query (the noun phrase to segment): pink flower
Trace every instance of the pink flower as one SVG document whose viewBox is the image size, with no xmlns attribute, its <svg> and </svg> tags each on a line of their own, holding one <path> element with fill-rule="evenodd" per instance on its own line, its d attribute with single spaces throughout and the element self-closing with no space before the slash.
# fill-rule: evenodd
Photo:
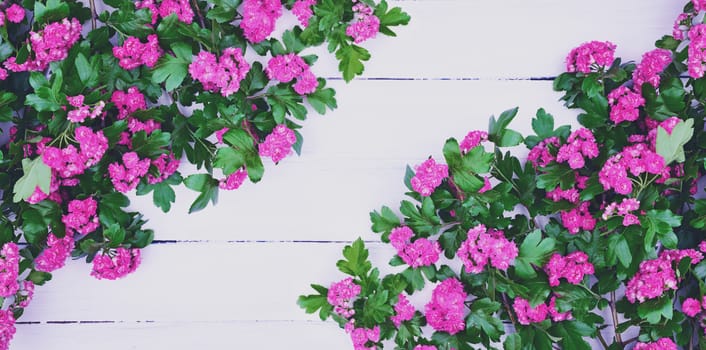
<svg viewBox="0 0 706 350">
<path fill-rule="evenodd" d="M 694 11 L 699 12 L 699 11 L 706 10 L 706 0 L 692 0 L 692 2 L 694 6 Z"/>
<path fill-rule="evenodd" d="M 313 11 L 312 6 L 316 5 L 317 0 L 297 0 L 292 7 L 292 13 L 296 16 L 300 23 L 304 28 L 308 27 L 309 23 L 309 19 L 313 16 Z"/>
<path fill-rule="evenodd" d="M 590 202 L 581 202 L 578 206 L 570 210 L 561 211 L 560 215 L 563 226 L 572 234 L 576 234 L 582 230 L 592 230 L 595 226 L 596 222 L 588 208 Z"/>
<path fill-rule="evenodd" d="M 217 60 L 216 56 L 209 52 L 205 51 L 200 52 L 194 60 L 189 66 L 189 72 L 191 76 L 202 84 L 205 90 L 219 92 L 226 97 L 231 95 L 239 90 L 241 81 L 245 78 L 250 69 L 250 65 L 246 61 L 240 48 L 234 48 L 230 47 L 223 50 L 221 57 Z"/>
<path fill-rule="evenodd" d="M 559 254 L 555 253 L 545 265 L 544 269 L 548 274 L 550 286 L 554 287 L 559 286 L 560 282 L 559 279 L 564 278 L 570 283 L 575 285 L 581 283 L 586 275 L 594 274 L 594 265 L 588 261 L 588 257 L 583 251 L 576 251 L 563 257 Z"/>
<path fill-rule="evenodd" d="M 132 86 L 125 92 L 118 90 L 114 91 L 111 97 L 111 102 L 113 102 L 118 109 L 118 119 L 124 119 L 134 112 L 140 110 L 146 109 L 147 107 L 144 95 L 140 92 L 136 86 Z"/>
<path fill-rule="evenodd" d="M 674 270 L 673 264 L 678 263 L 684 258 L 689 257 L 692 264 L 696 264 L 703 259 L 703 254 L 698 251 L 690 249 L 683 250 L 666 250 L 661 253 L 657 259 L 641 261 L 638 272 L 627 282 L 625 295 L 630 303 L 640 302 L 641 303 L 648 299 L 658 298 L 667 290 L 676 290 L 679 280 Z"/>
<path fill-rule="evenodd" d="M 68 206 L 68 214 L 62 215 L 62 221 L 66 226 L 67 230 L 73 230 L 78 233 L 84 235 L 95 231 L 100 225 L 97 215 L 97 202 L 91 196 L 83 200 L 72 200 Z"/>
<path fill-rule="evenodd" d="M 443 164 L 437 164 L 433 158 L 430 158 L 421 164 L 415 167 L 415 174 L 411 181 L 412 189 L 423 196 L 430 196 L 436 188 L 440 185 L 443 180 L 449 176 L 448 171 L 448 166 Z"/>
<path fill-rule="evenodd" d="M 277 19 L 282 15 L 282 5 L 280 0 L 243 0 L 242 13 L 243 18 L 240 25 L 244 32 L 246 39 L 252 43 L 258 43 L 264 40 L 274 31 Z"/>
<path fill-rule="evenodd" d="M 518 322 L 523 325 L 528 325 L 532 323 L 537 323 L 541 322 L 545 320 L 549 311 L 548 305 L 544 304 L 540 304 L 532 308 L 529 301 L 520 297 L 515 297 L 513 304 L 513 308 L 517 316 Z"/>
<path fill-rule="evenodd" d="M 693 78 L 697 79 L 704 76 L 704 63 L 706 60 L 706 41 L 706 24 L 697 24 L 692 26 L 688 33 L 689 40 L 688 55 L 688 62 L 687 60 L 689 75 Z"/>
<path fill-rule="evenodd" d="M 143 64 L 152 69 L 163 54 L 163 50 L 160 48 L 157 35 L 152 34 L 147 37 L 147 43 L 142 43 L 139 38 L 133 37 L 129 37 L 124 41 L 122 46 L 112 47 L 113 54 L 119 61 L 119 65 L 124 69 L 128 70 L 135 69 Z M 163 4 L 167 1 L 173 1 L 171 0 L 165 0 Z"/>
<path fill-rule="evenodd" d="M 147 175 L 148 183 L 153 184 L 159 183 L 167 179 L 176 172 L 180 164 L 180 160 L 175 158 L 173 152 L 168 154 L 162 154 L 157 158 L 152 160 L 152 164 L 157 170 L 158 177 L 148 173 Z"/>
<path fill-rule="evenodd" d="M 84 173 L 85 170 L 90 162 L 86 155 L 78 149 L 72 145 L 68 145 L 66 148 L 60 149 L 52 146 L 45 149 L 42 155 L 42 159 L 44 163 L 55 171 L 61 178 L 70 178 Z"/>
<path fill-rule="evenodd" d="M 15 319 L 12 310 L 0 310 L 0 350 L 9 350 L 9 345 L 16 331 L 15 324 Z"/>
<path fill-rule="evenodd" d="M 66 259 L 70 256 L 75 244 L 74 239 L 67 233 L 67 235 L 61 239 L 50 233 L 47 239 L 47 243 L 48 247 L 42 251 L 38 257 L 34 261 L 36 271 L 51 272 L 64 266 Z"/>
<path fill-rule="evenodd" d="M 668 50 L 658 48 L 643 54 L 641 62 L 637 66 L 633 74 L 634 88 L 636 92 L 641 92 L 641 88 L 644 83 L 648 83 L 657 89 L 660 82 L 660 75 L 665 68 L 670 64 L 672 60 L 670 51 Z"/>
<path fill-rule="evenodd" d="M 555 156 L 551 153 L 551 148 L 556 149 L 560 147 L 559 139 L 556 137 L 551 137 L 542 141 L 530 150 L 528 156 L 528 160 L 536 167 L 545 167 L 555 160 Z"/>
<path fill-rule="evenodd" d="M 191 8 L 188 0 L 163 0 L 160 5 L 157 11 L 160 17 L 165 18 L 173 14 L 177 14 L 178 20 L 182 22 L 187 24 L 191 24 L 193 20 L 194 14 L 193 10 Z"/>
<path fill-rule="evenodd" d="M 102 130 L 94 133 L 89 127 L 81 126 L 76 128 L 74 133 L 76 142 L 78 142 L 80 146 L 80 152 L 85 159 L 87 167 L 93 166 L 101 160 L 108 148 L 108 140 L 104 135 Z"/>
<path fill-rule="evenodd" d="M 289 129 L 286 125 L 280 124 L 275 127 L 272 132 L 265 139 L 265 141 L 259 144 L 259 155 L 263 157 L 271 157 L 273 162 L 277 163 L 290 154 L 292 146 L 296 143 L 296 136 L 293 130 Z"/>
<path fill-rule="evenodd" d="M 431 241 L 425 238 L 416 239 L 414 242 L 410 242 L 414 234 L 410 228 L 405 226 L 396 228 L 391 231 L 390 238 L 391 244 L 396 248 L 398 255 L 407 264 L 413 268 L 432 265 L 438 261 L 441 250 L 439 243 L 435 241 Z"/>
<path fill-rule="evenodd" d="M 455 278 L 450 278 L 445 280 L 435 287 L 433 291 L 431 301 L 425 305 L 425 315 L 427 322 L 434 330 L 446 332 L 453 335 L 465 329 L 465 324 L 464 320 L 465 314 L 465 302 L 467 295 L 460 281 Z"/>
<path fill-rule="evenodd" d="M 690 317 L 693 317 L 697 315 L 701 310 L 701 303 L 699 300 L 692 298 L 686 298 L 682 303 L 682 309 L 683 313 Z"/>
<path fill-rule="evenodd" d="M 459 146 L 461 151 L 465 153 L 469 152 L 472 149 L 481 144 L 481 142 L 488 140 L 488 136 L 487 132 L 478 130 L 474 130 L 469 132 L 462 141 Z"/>
<path fill-rule="evenodd" d="M 219 182 L 219 188 L 226 190 L 234 190 L 239 188 L 247 177 L 247 173 L 246 169 L 242 168 L 236 171 L 228 176 L 224 179 Z"/>
<path fill-rule="evenodd" d="M 328 290 L 327 299 L 328 303 L 334 307 L 334 312 L 346 318 L 350 318 L 354 315 L 353 304 L 354 299 L 361 293 L 361 287 L 354 283 L 353 279 L 350 277 L 332 284 Z"/>
<path fill-rule="evenodd" d="M 581 72 L 585 74 L 590 73 L 595 66 L 604 67 L 613 64 L 616 45 L 610 42 L 591 41 L 583 44 L 578 47 L 571 50 L 566 59 L 567 72 Z"/>
<path fill-rule="evenodd" d="M 22 288 L 17 294 L 17 298 L 15 302 L 20 308 L 26 308 L 31 302 L 33 298 L 34 294 L 35 287 L 34 283 L 28 280 L 24 280 L 26 281 L 22 281 Z"/>
<path fill-rule="evenodd" d="M 639 107 L 644 106 L 645 102 L 641 95 L 633 92 L 625 86 L 621 86 L 612 91 L 608 96 L 608 101 L 611 105 L 610 116 L 611 121 L 617 124 L 621 123 L 623 121 L 629 121 L 631 122 L 637 120 L 639 116 Z"/>
<path fill-rule="evenodd" d="M 18 246 L 13 241 L 3 244 L 1 252 L 2 256 L 0 259 L 0 297 L 6 298 L 12 296 L 18 291 L 19 287 L 18 280 L 20 255 Z"/>
<path fill-rule="evenodd" d="M 64 60 L 68 55 L 68 50 L 80 39 L 82 26 L 78 19 L 74 18 L 70 20 L 65 18 L 60 22 L 55 22 L 47 25 L 41 32 L 29 32 L 29 42 L 32 48 L 32 55 L 23 64 L 17 64 L 15 56 L 5 60 L 5 67 L 10 70 L 15 72 L 28 71 L 44 71 L 49 65 L 49 63 Z"/>
<path fill-rule="evenodd" d="M 274 56 L 268 61 L 268 65 L 266 69 L 266 73 L 270 79 L 275 79 L 284 83 L 288 83 L 294 79 L 297 79 L 294 89 L 298 94 L 303 95 L 315 92 L 318 85 L 318 81 L 314 75 L 310 70 L 310 68 L 302 58 L 294 53 L 290 53 L 284 55 Z"/>
<path fill-rule="evenodd" d="M 380 25 L 380 21 L 378 17 L 373 14 L 373 10 L 365 4 L 356 0 L 354 0 L 355 5 L 352 7 L 356 18 L 346 29 L 346 34 L 354 39 L 354 43 L 360 43 L 372 38 L 374 38 L 379 31 Z"/>
<path fill-rule="evenodd" d="M 108 167 L 108 172 L 115 189 L 123 193 L 128 192 L 137 187 L 138 184 L 142 177 L 146 175 L 151 164 L 151 160 L 148 158 L 140 159 L 136 152 L 129 152 L 122 155 L 122 165 L 118 162 L 111 163 Z"/>
<path fill-rule="evenodd" d="M 399 328 L 402 322 L 411 320 L 414 316 L 415 312 L 415 308 L 411 304 L 404 294 L 400 294 L 398 298 L 398 302 L 394 305 L 395 315 L 391 317 L 391 320 L 395 326 Z"/>
<path fill-rule="evenodd" d="M 436 346 L 432 345 L 418 345 L 412 350 L 438 350 Z"/>
<path fill-rule="evenodd" d="M 90 275 L 98 279 L 105 279 L 114 280 L 125 276 L 135 271 L 141 262 L 141 255 L 139 249 L 128 249 L 121 247 L 117 248 L 117 249 L 97 254 L 93 261 L 93 267 Z"/>
<path fill-rule="evenodd" d="M 6 14 L 7 20 L 13 23 L 20 23 L 25 17 L 25 9 L 21 6 L 17 4 L 13 4 L 8 8 L 6 10 Z"/>
<path fill-rule="evenodd" d="M 298 77 L 296 82 L 293 87 L 296 92 L 301 95 L 305 95 L 310 94 L 315 92 L 318 86 L 318 81 L 316 77 L 310 70 L 307 70 Z"/>
<path fill-rule="evenodd" d="M 456 254 L 464 264 L 467 273 L 480 273 L 489 262 L 494 267 L 504 271 L 510 266 L 518 254 L 518 249 L 514 242 L 511 242 L 504 237 L 503 231 L 496 230 L 492 229 L 488 231 L 485 226 L 481 224 L 469 230 L 467 238 L 461 245 Z"/>
<path fill-rule="evenodd" d="M 662 338 L 655 342 L 647 343 L 637 342 L 633 349 L 634 350 L 677 350 L 677 346 L 671 339 L 667 338 Z"/>
<path fill-rule="evenodd" d="M 581 128 L 571 134 L 567 140 L 567 143 L 561 146 L 557 154 L 556 161 L 560 163 L 567 161 L 571 169 L 579 169 L 583 167 L 585 163 L 584 157 L 591 159 L 597 157 L 599 153 L 598 146 L 592 133 L 589 129 Z"/>
<path fill-rule="evenodd" d="M 375 326 L 373 329 L 359 328 L 355 328 L 354 321 L 350 321 L 345 327 L 346 332 L 349 333 L 355 350 L 374 350 L 378 347 L 374 346 L 365 346 L 370 342 L 375 343 L 379 342 L 380 338 L 380 330 L 379 326 Z"/>
</svg>

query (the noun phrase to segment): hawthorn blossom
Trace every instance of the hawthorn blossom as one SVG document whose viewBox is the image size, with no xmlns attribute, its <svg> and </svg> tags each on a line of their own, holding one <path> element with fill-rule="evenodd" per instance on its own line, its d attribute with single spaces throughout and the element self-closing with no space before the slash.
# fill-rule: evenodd
<svg viewBox="0 0 706 350">
<path fill-rule="evenodd" d="M 705 70 L 704 62 L 706 62 L 706 24 L 699 24 L 692 26 L 688 33 L 689 42 L 688 53 L 688 58 L 687 62 L 689 75 L 693 78 L 697 79 L 704 76 L 704 68 Z"/>
<path fill-rule="evenodd" d="M 585 163 L 585 158 L 591 159 L 597 157 L 599 153 L 597 144 L 593 133 L 588 128 L 581 128 L 572 133 L 567 140 L 567 143 L 560 147 L 555 160 L 560 163 L 567 162 L 571 169 L 579 169 L 584 167 Z"/>
<path fill-rule="evenodd" d="M 373 14 L 373 9 L 364 3 L 357 0 L 353 0 L 354 3 L 353 10 L 355 17 L 354 21 L 350 23 L 346 30 L 346 35 L 347 35 L 353 38 L 355 43 L 360 43 L 376 36 L 379 31 L 380 25 L 380 19 Z"/>
<path fill-rule="evenodd" d="M 52 233 L 49 234 L 47 238 L 47 248 L 42 251 L 34 261 L 36 271 L 51 272 L 64 266 L 66 260 L 70 255 L 75 245 L 73 237 L 67 232 L 66 236 L 59 238 Z"/>
<path fill-rule="evenodd" d="M 130 36 L 124 41 L 122 46 L 115 46 L 112 50 L 113 54 L 119 61 L 119 65 L 124 69 L 129 70 L 134 69 L 142 65 L 153 68 L 159 59 L 163 55 L 163 51 L 159 45 L 157 34 L 152 34 L 147 37 L 147 43 L 142 43 L 139 38 Z M 168 1 L 175 2 L 172 0 L 165 0 L 163 4 Z"/>
<path fill-rule="evenodd" d="M 433 158 L 430 158 L 421 164 L 415 167 L 415 174 L 411 179 L 411 185 L 413 190 L 424 196 L 430 196 L 436 188 L 440 185 L 443 180 L 449 176 L 448 170 L 448 166 L 444 164 L 437 164 Z"/>
<path fill-rule="evenodd" d="M 297 78 L 294 88 L 297 93 L 301 95 L 309 94 L 315 92 L 318 82 L 316 78 L 305 61 L 301 57 L 294 53 L 275 56 L 270 59 L 265 70 L 269 78 L 277 80 L 284 83 L 287 83 Z"/>
<path fill-rule="evenodd" d="M 462 141 L 459 146 L 462 153 L 466 153 L 477 146 L 481 144 L 481 142 L 488 140 L 488 135 L 486 131 L 475 130 L 470 132 L 466 135 Z"/>
<path fill-rule="evenodd" d="M 0 297 L 6 298 L 15 294 L 19 288 L 18 278 L 19 270 L 19 262 L 20 258 L 18 245 L 13 242 L 8 242 L 3 245 L 0 253 L 3 257 L 0 257 Z"/>
<path fill-rule="evenodd" d="M 690 317 L 694 317 L 695 316 L 700 312 L 701 312 L 701 303 L 699 300 L 692 298 L 686 298 L 682 303 L 682 310 L 684 314 Z"/>
<path fill-rule="evenodd" d="M 536 167 L 545 167 L 552 163 L 557 158 L 552 154 L 551 149 L 558 149 L 560 145 L 559 139 L 556 137 L 550 137 L 542 141 L 533 147 L 530 151 L 528 155 L 528 161 L 532 163 Z"/>
<path fill-rule="evenodd" d="M 226 190 L 234 190 L 239 188 L 247 177 L 247 171 L 243 168 L 241 168 L 236 171 L 220 181 L 219 182 L 219 188 Z"/>
<path fill-rule="evenodd" d="M 565 210 L 560 212 L 561 221 L 564 227 L 572 234 L 576 234 L 582 230 L 591 230 L 595 228 L 596 220 L 592 215 L 588 208 L 590 203 L 587 200 L 586 202 L 582 202 L 577 206 L 570 210 Z"/>
<path fill-rule="evenodd" d="M 283 124 L 278 124 L 269 135 L 267 135 L 264 141 L 258 145 L 259 149 L 259 155 L 263 157 L 271 157 L 273 162 L 277 163 L 293 152 L 291 148 L 297 141 L 295 132 Z"/>
<path fill-rule="evenodd" d="M 677 345 L 669 338 L 661 338 L 655 342 L 651 342 L 647 343 L 637 342 L 633 349 L 634 350 L 677 350 Z"/>
<path fill-rule="evenodd" d="M 9 350 L 9 345 L 16 331 L 15 324 L 15 319 L 12 310 L 0 310 L 0 350 Z"/>
<path fill-rule="evenodd" d="M 591 41 L 582 44 L 578 47 L 571 50 L 566 59 L 567 72 L 580 72 L 586 74 L 590 73 L 595 66 L 604 67 L 609 66 L 613 63 L 616 45 L 610 42 Z"/>
<path fill-rule="evenodd" d="M 68 213 L 62 216 L 62 221 L 66 226 L 67 230 L 72 230 L 81 235 L 84 235 L 95 231 L 100 225 L 97 214 L 98 203 L 94 198 L 88 197 L 87 199 L 81 200 L 76 199 L 69 202 L 68 209 Z"/>
<path fill-rule="evenodd" d="M 452 335 L 457 333 L 465 329 L 465 302 L 467 295 L 464 290 L 463 284 L 455 278 L 448 278 L 435 287 L 433 291 L 431 301 L 425 305 L 425 315 L 427 322 L 434 330 L 446 332 Z"/>
<path fill-rule="evenodd" d="M 109 175 L 114 186 L 117 191 L 125 193 L 128 192 L 137 187 L 138 184 L 142 177 L 146 175 L 151 164 L 151 160 L 148 158 L 140 159 L 136 152 L 128 152 L 122 155 L 122 163 L 116 162 L 109 164 L 108 169 Z"/>
<path fill-rule="evenodd" d="M 402 322 L 411 320 L 414 316 L 415 312 L 415 308 L 411 304 L 404 294 L 400 294 L 397 303 L 394 305 L 395 315 L 390 318 L 394 325 L 399 328 Z"/>
<path fill-rule="evenodd" d="M 141 258 L 140 249 L 128 249 L 120 247 L 113 251 L 100 253 L 96 255 L 93 261 L 93 266 L 90 274 L 97 279 L 105 279 L 114 280 L 125 276 L 135 271 L 141 262 Z"/>
<path fill-rule="evenodd" d="M 380 342 L 380 327 L 376 325 L 376 326 L 370 329 L 355 327 L 354 320 L 352 320 L 345 325 L 344 330 L 349 333 L 355 350 L 374 350 L 378 348 L 375 346 L 367 346 L 368 342 L 375 343 Z"/>
<path fill-rule="evenodd" d="M 6 17 L 9 22 L 16 23 L 20 23 L 25 17 L 25 9 L 21 6 L 15 3 L 5 10 Z"/>
<path fill-rule="evenodd" d="M 361 287 L 355 283 L 351 277 L 350 277 L 338 282 L 333 283 L 330 287 L 327 294 L 327 302 L 334 307 L 334 312 L 346 318 L 350 318 L 355 314 L 355 310 L 353 308 L 353 301 L 361 293 Z"/>
<path fill-rule="evenodd" d="M 150 173 L 147 174 L 147 179 L 149 184 L 154 184 L 159 183 L 167 179 L 176 172 L 180 164 L 180 160 L 176 158 L 172 152 L 168 154 L 162 154 L 157 158 L 152 160 L 151 163 L 157 170 L 158 176 L 155 176 Z"/>
<path fill-rule="evenodd" d="M 548 311 L 549 315 L 554 322 L 559 322 L 567 320 L 571 320 L 573 317 L 571 311 L 559 312 L 556 306 L 556 296 L 552 296 L 548 305 Z"/>
<path fill-rule="evenodd" d="M 191 76 L 202 84 L 204 89 L 210 91 L 219 92 L 226 97 L 231 95 L 239 90 L 241 81 L 245 78 L 251 67 L 244 57 L 241 49 L 230 47 L 223 50 L 221 57 L 217 59 L 215 55 L 207 51 L 201 51 L 189 66 L 188 71 Z"/>
<path fill-rule="evenodd" d="M 54 22 L 47 25 L 42 31 L 38 32 L 31 31 L 28 36 L 33 55 L 27 58 L 25 62 L 21 64 L 16 64 L 16 57 L 11 57 L 6 60 L 4 64 L 6 68 L 14 72 L 31 71 L 44 71 L 49 65 L 49 63 L 63 60 L 68 56 L 68 52 L 71 48 L 80 38 L 82 26 L 78 19 L 74 18 L 70 20 L 65 18 L 60 22 Z"/>
<path fill-rule="evenodd" d="M 520 324 L 524 325 L 528 325 L 532 323 L 539 323 L 545 320 L 549 311 L 549 307 L 543 303 L 531 308 L 529 301 L 520 297 L 515 297 L 513 304 L 513 309 L 517 316 L 517 320 Z"/>
<path fill-rule="evenodd" d="M 243 0 L 241 13 L 243 18 L 240 23 L 240 28 L 243 29 L 245 38 L 252 43 L 258 43 L 264 40 L 274 31 L 277 19 L 282 16 L 282 5 L 280 0 Z"/>
<path fill-rule="evenodd" d="M 439 243 L 435 241 L 431 241 L 425 238 L 419 238 L 412 242 L 413 232 L 408 226 L 394 228 L 389 237 L 392 245 L 396 248 L 398 256 L 407 264 L 413 268 L 432 265 L 438 261 L 441 250 Z"/>
<path fill-rule="evenodd" d="M 190 25 L 193 21 L 194 13 L 190 5 L 189 0 L 162 0 L 162 1 L 159 7 L 156 11 L 160 17 L 165 18 L 173 14 L 176 14 L 179 21 Z"/>
<path fill-rule="evenodd" d="M 674 263 L 678 264 L 683 258 L 689 257 L 692 264 L 696 264 L 704 258 L 701 252 L 691 249 L 683 250 L 666 250 L 661 253 L 657 259 L 645 260 L 640 263 L 639 270 L 627 283 L 625 295 L 630 303 L 640 302 L 641 303 L 646 300 L 660 297 L 666 290 L 676 290 L 679 280 L 674 269 Z"/>
<path fill-rule="evenodd" d="M 622 202 L 619 205 L 617 202 L 613 202 L 606 206 L 603 214 L 601 219 L 606 220 L 616 215 L 623 217 L 622 225 L 627 227 L 631 225 L 640 224 L 639 218 L 635 214 L 631 213 L 638 210 L 641 202 L 634 198 L 623 198 Z"/>
<path fill-rule="evenodd" d="M 309 23 L 309 19 L 314 15 L 312 7 L 317 4 L 317 0 L 297 0 L 292 7 L 292 12 L 297 18 L 300 23 L 304 28 L 308 27 Z"/>
<path fill-rule="evenodd" d="M 680 41 L 685 39 L 684 32 L 687 26 L 690 22 L 693 17 L 693 14 L 684 13 L 680 13 L 677 17 L 674 22 L 672 35 L 675 39 Z"/>
<path fill-rule="evenodd" d="M 462 242 L 456 254 L 464 264 L 467 273 L 480 273 L 489 262 L 491 266 L 504 271 L 508 269 L 518 254 L 518 249 L 515 243 L 508 240 L 504 237 L 503 231 L 493 229 L 487 230 L 485 226 L 481 224 L 468 231 L 466 240 Z"/>
<path fill-rule="evenodd" d="M 586 275 L 594 274 L 594 267 L 592 263 L 588 261 L 588 255 L 581 251 L 576 251 L 562 257 L 560 254 L 554 253 L 544 267 L 544 269 L 548 274 L 550 286 L 554 287 L 559 286 L 560 282 L 559 279 L 564 278 L 570 283 L 575 285 L 581 283 Z"/>
<path fill-rule="evenodd" d="M 645 99 L 639 94 L 633 92 L 625 86 L 621 86 L 610 92 L 608 96 L 608 101 L 611 107 L 610 112 L 610 120 L 617 124 L 626 121 L 632 122 L 638 119 L 639 115 L 639 107 L 645 106 Z"/>
<path fill-rule="evenodd" d="M 660 75 L 665 68 L 672 62 L 671 52 L 669 50 L 657 48 L 642 55 L 642 61 L 637 66 L 633 74 L 634 89 L 637 93 L 641 92 L 641 88 L 644 83 L 648 83 L 655 88 L 659 88 L 660 79 Z"/>
</svg>

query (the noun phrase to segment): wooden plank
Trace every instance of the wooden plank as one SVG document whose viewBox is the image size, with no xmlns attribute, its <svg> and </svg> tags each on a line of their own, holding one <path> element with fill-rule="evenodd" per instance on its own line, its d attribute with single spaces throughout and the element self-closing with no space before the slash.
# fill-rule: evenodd
<svg viewBox="0 0 706 350">
<path fill-rule="evenodd" d="M 134 198 L 132 208 L 144 212 L 159 240 L 309 240 L 330 241 L 347 240 L 370 231 L 368 213 L 384 205 L 397 206 L 407 190 L 403 183 L 406 166 L 420 163 L 431 155 L 442 161 L 441 148 L 448 137 L 463 138 L 468 131 L 475 129 L 487 130 L 488 116 L 518 105 L 521 112 L 511 126 L 525 133 L 530 132 L 530 121 L 538 107 L 544 106 L 557 117 L 557 125 L 573 122 L 576 112 L 567 110 L 558 102 L 559 94 L 553 92 L 549 81 L 420 81 L 358 81 L 346 86 L 341 82 L 336 82 L 340 108 L 329 115 L 311 117 L 303 130 L 305 141 L 302 155 L 289 157 L 276 166 L 266 159 L 267 171 L 259 184 L 247 183 L 238 190 L 221 192 L 218 205 L 191 215 L 185 214 L 197 194 L 180 186 L 177 192 L 177 201 L 170 214 L 164 214 L 152 205 L 150 196 Z"/>
<path fill-rule="evenodd" d="M 299 295 L 312 292 L 309 283 L 328 284 L 346 277 L 336 270 L 335 263 L 340 258 L 343 244 L 293 243 L 183 243 L 155 245 L 145 250 L 142 266 L 132 275 L 117 281 L 97 280 L 89 276 L 90 266 L 81 261 L 72 261 L 68 266 L 54 274 L 54 278 L 48 286 L 37 288 L 34 300 L 21 320 L 26 322 L 41 321 L 98 321 L 153 322 L 174 321 L 185 322 L 303 320 L 317 320 L 316 316 L 307 315 L 295 304 Z M 374 263 L 383 267 L 395 252 L 387 245 L 370 243 L 371 255 L 375 257 Z"/>
<path fill-rule="evenodd" d="M 372 59 L 366 66 L 365 78 L 459 78 L 508 79 L 554 76 L 564 70 L 564 60 L 569 51 L 580 43 L 592 40 L 611 41 L 618 45 L 617 54 L 627 60 L 639 60 L 643 52 L 654 48 L 654 41 L 667 34 L 671 34 L 673 21 L 680 12 L 685 1 L 655 0 L 651 1 L 629 0 L 614 1 L 608 0 L 581 1 L 551 0 L 473 0 L 431 0 L 427 1 L 392 1 L 393 5 L 401 7 L 412 16 L 409 26 L 398 29 L 398 38 L 380 37 L 362 44 L 372 52 Z M 314 71 L 323 76 L 339 76 L 332 60 L 322 55 L 322 59 L 316 65 Z M 323 48 L 316 53 L 324 53 Z"/>
<path fill-rule="evenodd" d="M 287 349 L 348 349 L 352 347 L 349 337 L 333 323 L 294 321 L 275 321 L 273 322 L 175 322 L 95 324 L 28 324 L 18 325 L 11 349 L 16 350 L 55 349 L 90 350 L 124 350 L 129 349 L 152 350 L 160 349 L 181 350 L 208 349 L 270 349 L 274 350 Z"/>
</svg>

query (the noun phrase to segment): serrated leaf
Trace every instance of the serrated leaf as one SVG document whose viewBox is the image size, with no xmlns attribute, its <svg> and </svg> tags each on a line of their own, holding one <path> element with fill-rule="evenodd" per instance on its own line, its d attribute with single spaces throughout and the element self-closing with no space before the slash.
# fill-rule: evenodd
<svg viewBox="0 0 706 350">
<path fill-rule="evenodd" d="M 676 161 L 680 163 L 685 161 L 684 148 L 683 150 L 684 145 L 690 141 L 693 135 L 694 131 L 693 127 L 694 123 L 693 119 L 689 119 L 685 121 L 681 121 L 675 125 L 670 135 L 665 129 L 660 126 L 657 130 L 656 147 L 656 152 L 663 157 L 666 165 L 668 165 L 674 161 Z"/>
<path fill-rule="evenodd" d="M 23 176 L 19 179 L 18 179 L 13 188 L 13 201 L 18 202 L 22 200 L 27 200 L 34 192 L 37 187 L 46 194 L 50 193 L 51 172 L 51 168 L 44 163 L 41 157 L 38 157 L 33 160 L 26 158 L 22 159 Z"/>
</svg>

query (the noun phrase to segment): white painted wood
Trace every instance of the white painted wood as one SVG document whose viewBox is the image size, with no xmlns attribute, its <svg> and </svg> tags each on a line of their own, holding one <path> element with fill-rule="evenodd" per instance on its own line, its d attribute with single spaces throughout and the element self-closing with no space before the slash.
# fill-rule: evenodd
<svg viewBox="0 0 706 350">
<path fill-rule="evenodd" d="M 221 195 L 219 205 L 190 216 L 185 213 L 195 194 L 180 190 L 172 214 L 166 216 L 153 209 L 147 196 L 133 199 L 133 208 L 145 212 L 159 239 L 178 241 L 145 248 L 143 266 L 134 274 L 120 281 L 98 281 L 89 276 L 90 266 L 76 260 L 54 275 L 54 280 L 37 289 L 36 298 L 21 320 L 38 324 L 20 324 L 11 349 L 25 350 L 44 349 L 351 349 L 347 336 L 332 323 L 320 323 L 315 316 L 306 315 L 295 305 L 297 295 L 309 292 L 308 283 L 327 284 L 343 277 L 334 267 L 344 244 L 360 236 L 372 242 L 378 238 L 369 231 L 368 212 L 384 205 L 396 206 L 404 196 L 403 178 L 405 166 L 417 164 L 430 155 L 438 157 L 446 137 L 462 137 L 471 129 L 487 127 L 487 117 L 514 106 L 522 107 L 514 128 L 525 131 L 536 107 L 544 106 L 563 123 L 571 122 L 576 114 L 561 107 L 549 81 L 522 80 L 531 77 L 553 77 L 562 71 L 565 54 L 574 46 L 588 40 L 611 40 L 618 45 L 618 54 L 634 61 L 662 35 L 668 33 L 682 3 L 665 0 L 642 1 L 482 0 L 407 0 L 390 2 L 412 14 L 411 26 L 398 30 L 399 38 L 381 38 L 364 44 L 373 54 L 363 79 L 350 83 L 330 82 L 338 91 L 339 109 L 322 117 L 314 115 L 306 122 L 303 156 L 288 158 L 276 167 L 269 164 L 263 182 Z M 375 262 L 382 267 L 392 254 L 391 248 L 370 242 Z M 322 58 L 314 68 L 319 76 L 337 77 L 335 64 Z M 72 323 L 76 321 L 108 321 L 100 324 Z"/>
</svg>

